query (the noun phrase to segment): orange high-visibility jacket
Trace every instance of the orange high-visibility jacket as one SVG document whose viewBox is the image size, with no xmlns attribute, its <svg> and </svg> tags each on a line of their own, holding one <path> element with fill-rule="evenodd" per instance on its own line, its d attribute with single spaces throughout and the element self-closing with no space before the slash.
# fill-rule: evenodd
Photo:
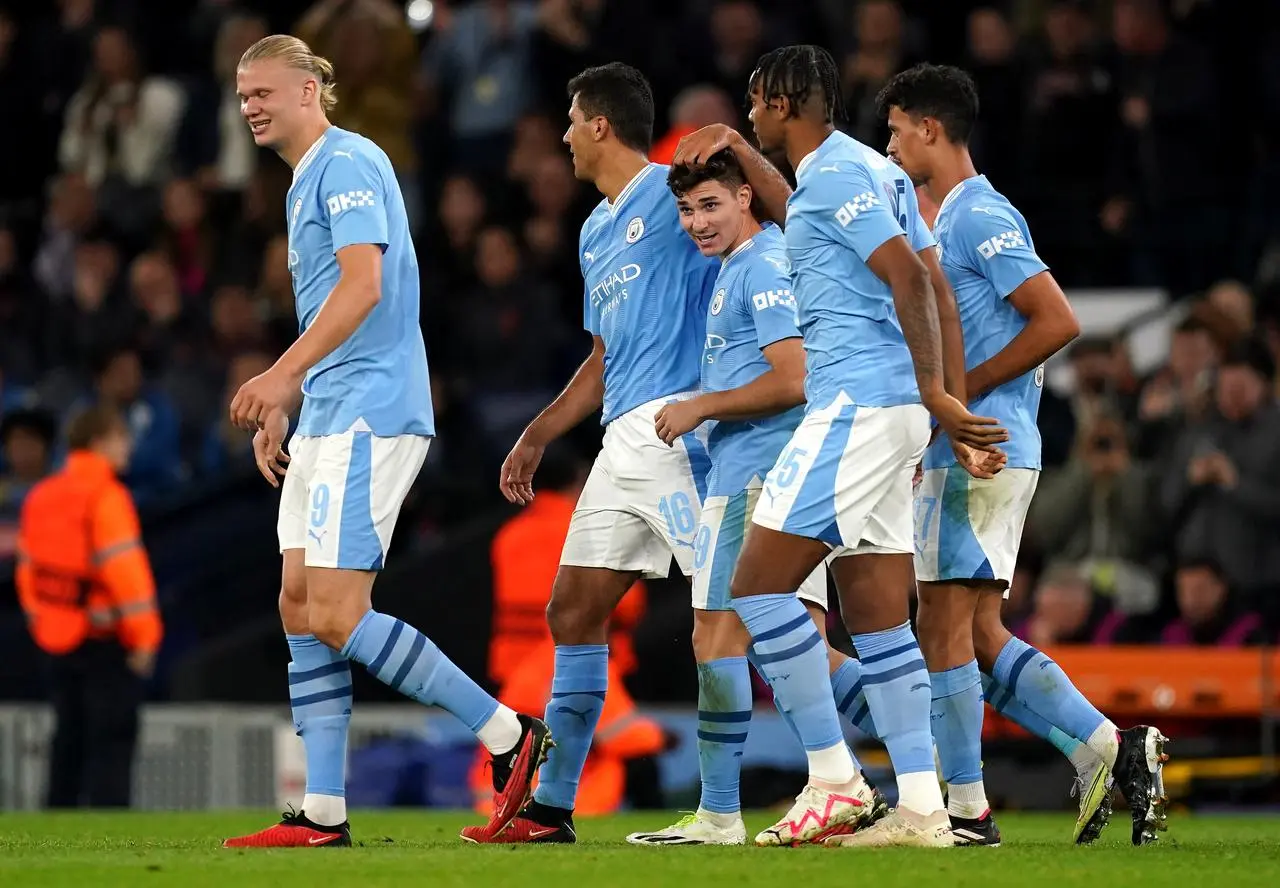
<svg viewBox="0 0 1280 888">
<path fill-rule="evenodd" d="M 141 540 L 139 520 L 129 492 L 116 478 L 108 460 L 90 451 L 72 451 L 63 470 L 35 485 L 25 501 L 20 518 L 16 582 L 19 599 L 36 645 L 53 656 L 75 651 L 87 639 L 117 639 L 128 651 L 155 651 L 161 643 L 162 627 L 156 603 L 154 578 Z"/>
<path fill-rule="evenodd" d="M 553 491 L 541 491 L 531 504 L 507 522 L 496 534 L 491 547 L 491 561 L 494 575 L 493 600 L 494 626 L 490 644 L 489 675 L 498 684 L 506 683 L 550 637 L 545 614 L 575 504 L 573 499 Z M 643 615 L 645 607 L 645 587 L 638 581 L 623 598 L 611 618 L 610 654 L 624 675 L 633 671 L 636 664 L 629 633 Z"/>
</svg>

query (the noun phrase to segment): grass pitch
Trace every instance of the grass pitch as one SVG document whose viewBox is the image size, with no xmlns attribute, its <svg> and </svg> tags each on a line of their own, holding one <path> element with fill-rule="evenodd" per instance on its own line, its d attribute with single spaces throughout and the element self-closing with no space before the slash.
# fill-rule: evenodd
<svg viewBox="0 0 1280 888">
<path fill-rule="evenodd" d="M 1095 846 L 1080 849 L 1069 844 L 1073 822 L 1069 814 L 1006 814 L 999 817 L 1005 844 L 999 849 L 894 850 L 631 847 L 622 840 L 628 832 L 665 826 L 676 818 L 659 812 L 580 821 L 578 846 L 469 846 L 457 839 L 458 828 L 476 819 L 466 814 L 429 811 L 369 811 L 354 815 L 357 847 L 349 849 L 225 850 L 220 839 L 260 828 L 274 819 L 272 812 L 0 814 L 0 887 L 21 888 L 28 886 L 234 888 L 283 885 L 430 886 L 482 886 L 486 888 L 622 888 L 660 886 L 695 888 L 700 884 L 770 886 L 861 884 L 913 888 L 998 888 L 1051 888 L 1080 885 L 1184 886 L 1199 882 L 1236 886 L 1280 886 L 1280 818 L 1175 815 L 1160 844 L 1136 849 L 1128 844 L 1128 811 L 1117 811 L 1112 824 Z M 771 817 L 764 812 L 748 817 L 749 834 L 769 824 Z"/>
</svg>

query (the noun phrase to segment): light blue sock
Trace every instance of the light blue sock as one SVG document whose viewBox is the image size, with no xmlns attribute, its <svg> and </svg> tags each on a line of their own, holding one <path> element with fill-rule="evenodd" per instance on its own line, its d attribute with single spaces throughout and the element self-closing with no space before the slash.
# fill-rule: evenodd
<svg viewBox="0 0 1280 888">
<path fill-rule="evenodd" d="M 872 633 L 854 635 L 852 639 L 861 663 L 863 689 L 873 718 L 888 752 L 900 785 L 903 775 L 923 772 L 936 773 L 930 727 L 931 685 L 923 657 L 909 622 L 895 628 Z"/>
<path fill-rule="evenodd" d="M 1018 638 L 1012 636 L 995 660 L 992 676 L 997 682 L 1012 690 L 1017 699 L 1029 709 L 1076 740 L 1087 743 L 1095 732 L 1107 719 L 1084 698 L 1057 664 L 1040 651 Z"/>
<path fill-rule="evenodd" d="M 823 681 L 828 669 L 825 645 L 806 609 L 794 593 L 751 596 L 733 600 L 733 606 L 752 636 L 756 664 L 770 684 L 781 710 L 789 715 L 806 751 L 814 752 L 827 749 L 845 742 L 828 683 Z"/>
<path fill-rule="evenodd" d="M 376 678 L 395 690 L 425 705 L 437 706 L 452 714 L 475 733 L 497 712 L 498 702 L 481 688 L 451 661 L 424 635 L 404 622 L 370 609 L 355 627 L 342 650 L 344 656 L 362 664 Z"/>
<path fill-rule="evenodd" d="M 778 713 L 799 744 L 803 747 L 803 742 L 793 720 L 778 700 L 776 692 L 773 696 L 773 702 Z M 764 670 L 758 662 L 754 646 L 750 646 L 746 656 L 749 663 L 764 680 L 768 683 L 768 678 Z"/>
<path fill-rule="evenodd" d="M 313 635 L 286 635 L 292 658 L 288 668 L 291 708 L 296 732 L 303 740 L 306 763 L 306 793 L 345 798 L 348 730 L 352 704 L 352 684 L 349 663 L 341 654 L 327 647 Z"/>
<path fill-rule="evenodd" d="M 945 779 L 949 786 L 974 784 L 982 781 L 981 758 L 981 739 L 983 716 L 982 678 L 975 659 L 963 665 L 944 671 L 929 674 L 932 692 L 931 727 Z"/>
<path fill-rule="evenodd" d="M 1032 734 L 1049 742 L 1065 756 L 1069 758 L 1084 744 L 1054 726 L 1019 702 L 1012 691 L 984 673 L 982 677 L 984 698 L 1002 715 Z"/>
<path fill-rule="evenodd" d="M 698 665 L 699 691 L 697 744 L 702 785 L 700 808 L 719 814 L 732 814 L 740 811 L 739 789 L 742 757 L 752 712 L 752 698 L 749 666 L 745 656 L 721 659 Z"/>
<path fill-rule="evenodd" d="M 603 708 L 608 681 L 608 645 L 558 645 L 555 649 L 555 662 L 552 692 L 546 708 L 545 720 L 556 742 L 539 773 L 539 782 L 535 792 L 535 800 L 544 805 L 572 811 L 578 786 L 589 751 L 592 738 Z"/>
<path fill-rule="evenodd" d="M 861 664 L 858 660 L 849 658 L 829 676 L 838 711 L 862 732 L 876 739 L 880 738 L 870 714 L 870 709 L 863 689 Z"/>
</svg>

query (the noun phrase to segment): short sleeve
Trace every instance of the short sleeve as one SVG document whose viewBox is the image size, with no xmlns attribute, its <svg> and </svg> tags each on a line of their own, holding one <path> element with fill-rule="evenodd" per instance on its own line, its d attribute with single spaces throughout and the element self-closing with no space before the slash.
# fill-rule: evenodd
<svg viewBox="0 0 1280 888">
<path fill-rule="evenodd" d="M 839 163 L 836 170 L 820 170 L 809 184 L 814 196 L 807 203 L 817 225 L 831 235 L 835 241 L 853 249 L 864 263 L 882 245 L 893 237 L 906 235 L 888 202 L 888 196 L 862 165 Z"/>
<path fill-rule="evenodd" d="M 987 279 L 1002 298 L 1006 298 L 1030 277 L 1048 269 L 1036 253 L 1024 223 L 1003 207 L 972 206 L 968 208 L 958 226 L 969 264 L 983 277 Z"/>
<path fill-rule="evenodd" d="M 320 196 L 326 206 L 332 237 L 332 246 L 335 254 L 345 247 L 357 244 L 375 244 L 384 250 L 388 244 L 387 191 L 380 171 L 371 159 L 357 151 L 331 151 L 319 183 Z"/>
<path fill-rule="evenodd" d="M 925 250 L 936 246 L 936 240 L 933 233 L 929 228 L 920 211 L 918 196 L 914 188 L 908 184 L 902 199 L 901 211 L 906 222 L 906 233 L 913 252 L 919 253 Z"/>
<path fill-rule="evenodd" d="M 739 284 L 742 291 L 740 295 L 746 310 L 752 320 L 758 345 L 761 349 L 781 340 L 800 336 L 796 321 L 796 306 L 789 277 L 763 257 L 753 257 L 753 264 L 741 278 Z"/>
</svg>

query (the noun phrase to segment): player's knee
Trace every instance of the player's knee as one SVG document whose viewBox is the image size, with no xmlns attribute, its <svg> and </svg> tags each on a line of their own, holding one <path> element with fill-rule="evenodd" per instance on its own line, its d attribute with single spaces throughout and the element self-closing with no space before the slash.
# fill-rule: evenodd
<svg viewBox="0 0 1280 888">
<path fill-rule="evenodd" d="M 324 644 L 334 650 L 342 650 L 367 608 L 356 608 L 316 601 L 309 604 L 307 617 L 311 633 Z"/>
<path fill-rule="evenodd" d="M 724 658 L 745 656 L 750 644 L 750 635 L 734 611 L 712 611 L 694 610 L 693 645 L 696 662 L 705 663 Z"/>
<path fill-rule="evenodd" d="M 999 611 L 992 609 L 986 610 L 981 609 L 975 614 L 972 626 L 972 634 L 974 651 L 980 666 L 989 671 L 1005 645 L 1011 636 L 1000 617 Z"/>
<path fill-rule="evenodd" d="M 307 588 L 304 574 L 299 577 L 292 577 L 286 573 L 280 589 L 278 604 L 283 625 L 290 634 L 303 634 L 309 630 Z"/>
<path fill-rule="evenodd" d="M 607 635 L 606 624 L 612 608 L 604 610 L 588 595 L 574 595 L 554 592 L 546 610 L 547 624 L 553 639 L 557 645 L 604 643 Z"/>
</svg>

